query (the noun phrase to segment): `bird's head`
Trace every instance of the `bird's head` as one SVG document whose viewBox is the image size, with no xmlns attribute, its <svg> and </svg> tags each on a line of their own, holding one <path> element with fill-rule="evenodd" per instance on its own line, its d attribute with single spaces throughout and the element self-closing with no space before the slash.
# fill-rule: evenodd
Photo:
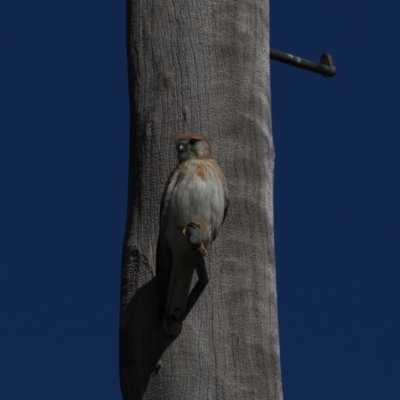
<svg viewBox="0 0 400 400">
<path fill-rule="evenodd" d="M 203 136 L 199 134 L 193 133 L 186 133 L 179 136 L 175 139 L 175 142 L 177 149 L 179 163 L 190 159 L 202 159 L 211 157 L 211 148 L 210 144 L 207 139 Z"/>
</svg>

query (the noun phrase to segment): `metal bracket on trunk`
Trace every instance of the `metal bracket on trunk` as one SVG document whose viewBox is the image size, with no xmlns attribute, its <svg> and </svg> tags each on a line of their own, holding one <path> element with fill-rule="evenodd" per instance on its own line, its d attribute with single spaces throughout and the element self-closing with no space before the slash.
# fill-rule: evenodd
<svg viewBox="0 0 400 400">
<path fill-rule="evenodd" d="M 282 52 L 278 50 L 270 49 L 270 58 L 274 60 L 313 72 L 318 73 L 325 77 L 333 77 L 336 72 L 336 68 L 333 63 L 333 57 L 328 53 L 323 53 L 320 58 L 320 62 L 319 64 L 288 53 Z"/>
</svg>

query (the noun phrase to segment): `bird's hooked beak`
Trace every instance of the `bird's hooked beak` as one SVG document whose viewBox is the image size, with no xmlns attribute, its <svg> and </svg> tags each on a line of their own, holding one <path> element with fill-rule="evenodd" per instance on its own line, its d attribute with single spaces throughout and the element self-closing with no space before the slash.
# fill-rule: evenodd
<svg viewBox="0 0 400 400">
<path fill-rule="evenodd" d="M 181 162 L 186 161 L 189 157 L 189 150 L 187 144 L 183 143 L 178 143 L 177 146 L 178 159 L 180 163 Z"/>
</svg>

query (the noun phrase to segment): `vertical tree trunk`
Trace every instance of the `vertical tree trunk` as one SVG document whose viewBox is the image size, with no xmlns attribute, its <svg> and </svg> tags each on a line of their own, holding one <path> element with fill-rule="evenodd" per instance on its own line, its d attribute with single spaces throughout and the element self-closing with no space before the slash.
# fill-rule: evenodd
<svg viewBox="0 0 400 400">
<path fill-rule="evenodd" d="M 120 366 L 121 386 L 124 400 L 141 399 L 263 399 L 274 400 L 282 398 L 279 353 L 274 248 L 272 195 L 274 152 L 271 132 L 269 66 L 269 25 L 267 0 L 185 0 L 128 0 L 127 35 L 131 123 L 129 191 L 127 217 L 122 266 L 120 333 Z M 155 255 L 158 232 L 159 207 L 165 182 L 177 161 L 172 139 L 183 132 L 199 132 L 211 141 L 214 156 L 228 178 L 230 201 L 227 219 L 206 261 L 210 282 L 190 311 L 177 338 L 166 337 L 157 315 L 155 279 Z"/>
</svg>

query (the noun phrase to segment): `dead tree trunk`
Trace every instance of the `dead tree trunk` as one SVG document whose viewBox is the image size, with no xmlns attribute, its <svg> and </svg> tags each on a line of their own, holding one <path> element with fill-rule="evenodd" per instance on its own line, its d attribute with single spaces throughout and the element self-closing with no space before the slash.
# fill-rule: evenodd
<svg viewBox="0 0 400 400">
<path fill-rule="evenodd" d="M 280 368 L 275 273 L 272 195 L 274 152 L 271 130 L 269 68 L 269 16 L 267 0 L 239 1 L 213 0 L 196 1 L 166 0 L 127 0 L 127 40 L 131 121 L 130 134 L 130 164 L 128 206 L 122 265 L 120 332 L 120 368 L 121 386 L 124 400 L 142 399 L 227 399 L 261 399 L 276 400 L 282 398 Z M 159 208 L 164 184 L 170 172 L 177 162 L 172 138 L 184 132 L 199 132 L 210 140 L 214 156 L 227 176 L 230 194 L 230 204 L 226 221 L 206 261 L 210 282 L 191 309 L 177 338 L 166 337 L 157 314 L 155 279 L 155 255 L 158 233 Z"/>
</svg>

